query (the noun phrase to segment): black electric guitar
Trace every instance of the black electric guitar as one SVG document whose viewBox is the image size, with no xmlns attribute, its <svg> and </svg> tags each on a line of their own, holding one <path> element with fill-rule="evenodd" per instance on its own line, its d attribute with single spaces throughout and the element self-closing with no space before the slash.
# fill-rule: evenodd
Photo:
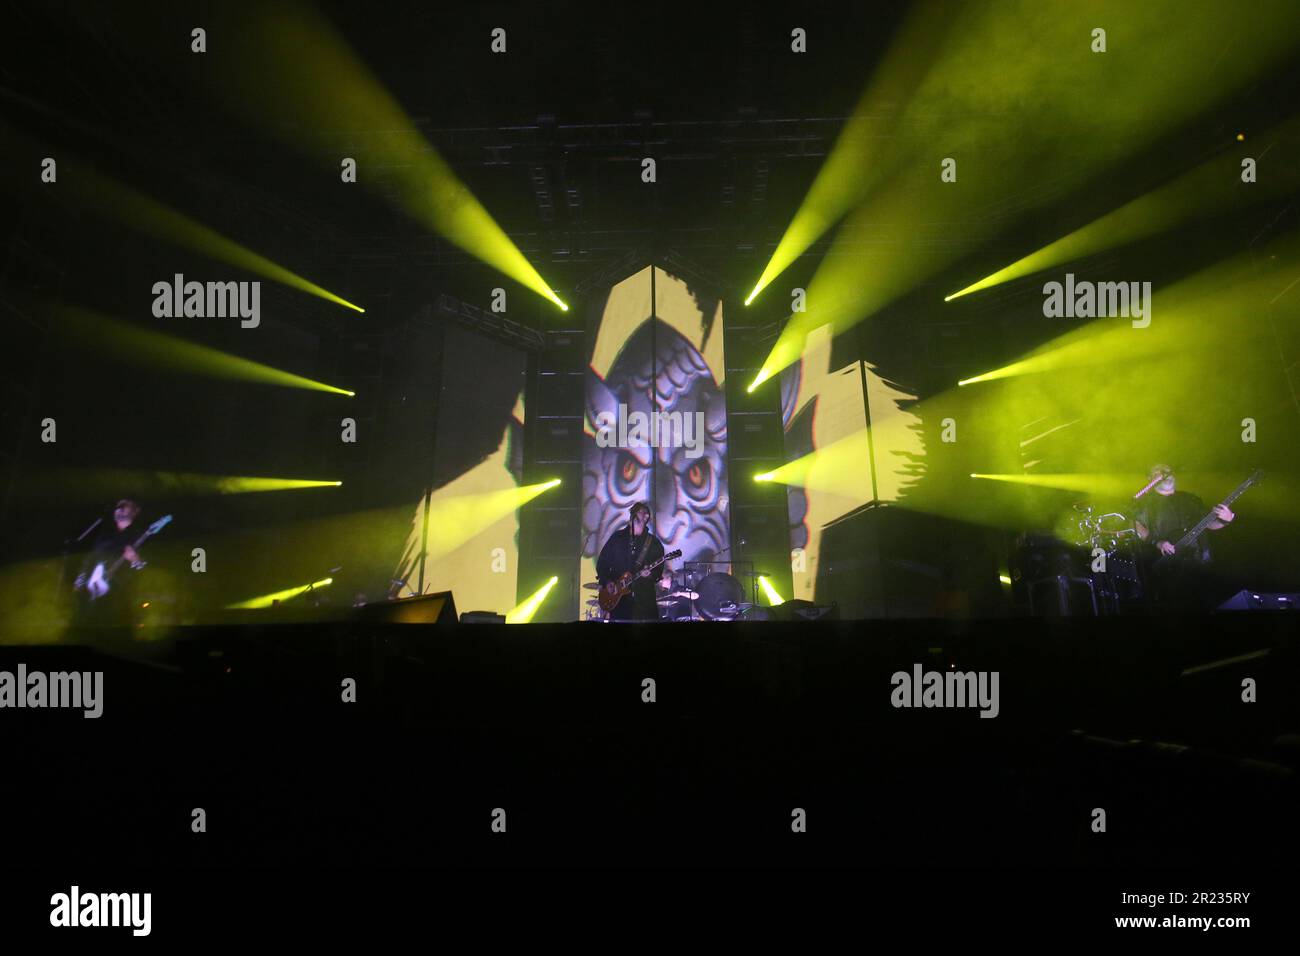
<svg viewBox="0 0 1300 956">
<path fill-rule="evenodd" d="M 89 576 L 79 576 L 74 586 L 79 590 L 84 588 L 93 602 L 107 594 L 111 587 L 111 579 L 127 559 L 121 554 L 115 560 L 106 559 L 96 564 Z M 172 515 L 167 515 L 152 523 L 141 536 L 133 542 L 131 547 L 137 551 L 146 540 L 160 531 L 172 520 Z M 138 566 L 144 566 L 141 561 Z"/>
<path fill-rule="evenodd" d="M 1158 569 L 1166 567 L 1185 557 L 1191 548 L 1217 517 L 1212 507 L 1211 511 L 1174 543 L 1175 553 L 1171 555 L 1160 555 L 1152 565 Z M 1250 487 L 1264 478 L 1262 470 L 1256 469 L 1230 494 L 1219 503 L 1230 505 Z"/>
<path fill-rule="evenodd" d="M 647 577 L 665 562 L 682 555 L 682 550 L 676 550 L 666 554 L 658 560 L 636 572 L 632 571 L 626 572 L 618 578 L 603 584 L 598 594 L 598 599 L 601 609 L 606 612 L 611 612 L 630 591 L 633 583 L 639 577 Z"/>
</svg>

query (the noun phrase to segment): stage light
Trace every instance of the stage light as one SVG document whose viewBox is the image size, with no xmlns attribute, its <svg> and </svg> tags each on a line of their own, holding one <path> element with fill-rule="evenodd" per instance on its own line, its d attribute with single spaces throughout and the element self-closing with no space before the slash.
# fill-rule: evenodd
<svg viewBox="0 0 1300 956">
<path fill-rule="evenodd" d="M 65 181 L 92 207 L 101 207 L 125 225 L 233 266 L 361 313 L 366 310 L 317 285 L 195 220 L 162 204 L 131 188 L 81 165 L 73 166 Z"/>
<path fill-rule="evenodd" d="M 221 27 L 229 35 L 240 36 L 241 68 L 221 75 L 221 85 L 215 89 L 226 105 L 315 159 L 328 156 L 332 175 L 338 178 L 340 149 L 344 142 L 357 162 L 357 182 L 435 233 L 567 311 L 567 307 L 410 118 L 400 104 L 349 46 L 345 38 L 326 18 L 307 3 L 255 4 L 214 13 L 214 17 L 231 16 Z"/>
<path fill-rule="evenodd" d="M 924 143 L 925 137 L 916 137 L 915 124 L 907 115 L 907 107 L 927 77 L 947 36 L 952 14 L 930 2 L 915 5 L 882 58 L 777 245 L 745 303 L 746 307 L 779 275 L 887 179 L 890 173 Z M 903 121 L 882 122 L 882 118 L 897 113 L 902 105 Z M 899 148 L 899 140 L 908 140 L 909 146 Z"/>
<path fill-rule="evenodd" d="M 263 595 L 240 602 L 226 605 L 226 609 L 256 609 L 269 607 L 278 602 L 283 603 L 308 592 L 327 587 L 333 583 L 332 578 L 326 578 L 311 583 Z"/>
<path fill-rule="evenodd" d="M 126 226 L 271 280 L 362 313 L 364 309 L 319 286 L 188 216 L 103 173 L 61 150 L 53 151 L 0 121 L 0 134 L 44 155 L 60 155 L 58 187 L 61 193 L 66 191 L 88 210 L 110 216 Z"/>
<path fill-rule="evenodd" d="M 66 345 L 107 355 L 126 363 L 166 369 L 181 374 L 304 389 L 354 397 L 355 392 L 316 381 L 180 338 L 119 321 L 91 310 L 69 305 L 55 304 L 49 309 L 55 325 L 62 334 Z"/>
<path fill-rule="evenodd" d="M 1300 187 L 1300 165 L 1282 164 L 1245 190 L 1241 189 L 1240 158 L 1235 151 L 1229 151 L 1183 174 L 1163 186 L 1133 200 L 1027 256 L 944 298 L 945 302 L 1118 247 L 1131 244 L 1171 230 L 1191 220 L 1208 218 L 1218 213 L 1291 193 Z M 1293 141 L 1300 133 L 1300 120 L 1290 120 L 1269 131 L 1264 138 L 1279 143 Z"/>
<path fill-rule="evenodd" d="M 558 581 L 558 577 L 552 576 L 547 582 L 532 595 L 509 612 L 506 616 L 506 624 L 518 624 L 530 622 L 538 609 Z"/>
<path fill-rule="evenodd" d="M 427 545 L 428 560 L 435 560 L 450 553 L 543 493 L 560 485 L 562 479 L 557 478 L 544 482 L 486 492 L 459 493 L 459 488 L 454 482 L 435 493 L 430 499 L 428 520 L 429 538 Z"/>
<path fill-rule="evenodd" d="M 223 477 L 196 475 L 162 475 L 166 479 L 173 480 L 178 487 L 189 487 L 198 488 L 211 481 L 218 494 L 258 493 L 263 492 L 328 487 L 342 487 L 342 481 L 245 477 Z"/>
<path fill-rule="evenodd" d="M 1087 495 L 1120 498 L 1131 497 L 1134 490 L 1141 488 L 1146 479 L 1140 472 L 1126 473 L 1090 473 L 1034 474 L 1013 473 L 1007 474 L 971 474 L 972 478 L 1087 494 Z"/>
<path fill-rule="evenodd" d="M 1290 55 L 1299 43 L 1293 1 L 1275 0 L 1251 8 L 1261 17 L 1244 24 L 1227 6 L 1213 11 L 1193 29 L 1170 34 L 1165 16 L 1152 7 L 1108 1 L 1086 6 L 975 4 L 946 9 L 933 20 L 943 39 L 891 123 L 897 137 L 868 137 L 880 154 L 830 177 L 819 195 L 833 197 L 855 185 L 855 173 L 872 184 L 836 221 L 839 203 L 805 201 L 760 281 L 760 287 L 783 268 L 789 255 L 838 221 L 839 226 L 806 286 L 806 312 L 791 315 L 761 369 L 768 378 L 801 358 L 810 331 L 827 324 L 836 336 L 891 306 L 986 243 L 992 230 L 1005 232 L 1024 216 L 1101 176 L 1231 96 Z M 1077 47 L 1076 37 L 1089 35 L 1100 11 L 1124 23 L 1127 40 L 1106 52 L 1108 70 L 1061 70 L 1060 51 Z M 1251 44 L 1252 57 L 1224 60 L 1220 55 L 1225 34 Z M 1067 169 L 1054 160 L 1066 140 L 1090 144 Z M 1017 114 L 1017 136 L 1008 136 L 998 115 Z M 1034 36 L 1008 56 L 1007 36 Z M 954 232 L 948 223 L 985 223 L 988 227 Z M 944 181 L 941 156 L 951 160 L 953 178 Z"/>
<path fill-rule="evenodd" d="M 99 468 L 56 468 L 32 472 L 19 487 L 25 497 L 55 496 L 72 501 L 92 501 L 98 499 L 120 497 L 124 489 L 129 489 L 142 500 L 151 500 L 342 487 L 342 481 L 308 479 L 218 475 L 156 471 L 140 471 Z"/>
<path fill-rule="evenodd" d="M 999 581 L 1004 585 L 1010 586 L 1012 583 L 1011 577 L 1005 574 L 999 574 Z"/>
<path fill-rule="evenodd" d="M 911 411 L 932 424 L 950 418 L 966 427 L 958 444 L 944 447 L 945 469 L 935 469 L 932 449 L 926 481 L 893 503 L 899 507 L 1007 529 L 1055 529 L 1078 519 L 1071 506 L 1088 500 L 1102 513 L 1119 512 L 1131 517 L 1132 495 L 1147 483 L 1142 471 L 1154 460 L 1194 461 L 1206 455 L 1229 456 L 1250 411 L 1278 406 L 1275 330 L 1268 305 L 1292 283 L 1300 266 L 1300 236 L 1285 236 L 1170 284 L 1155 286 L 1150 325 L 1134 328 L 1130 319 L 1115 317 L 1089 321 L 994 370 L 960 379 L 961 385 L 917 403 Z M 1187 490 L 1230 489 L 1245 475 L 1187 476 L 1179 484 Z M 1285 509 L 1262 492 L 1252 503 L 1270 516 Z M 976 381 L 997 387 L 973 387 Z"/>
<path fill-rule="evenodd" d="M 769 580 L 766 576 L 759 576 L 759 583 L 770 605 L 775 606 L 782 604 L 785 600 L 775 589 Z"/>
<path fill-rule="evenodd" d="M 762 481 L 817 490 L 840 499 L 846 511 L 872 500 L 873 496 L 868 464 L 871 452 L 869 435 L 866 429 L 861 429 L 793 461 L 783 464 L 761 476 Z"/>
<path fill-rule="evenodd" d="M 422 496 L 399 523 L 405 527 L 405 539 L 393 578 L 409 581 L 412 589 L 432 588 L 453 591 L 460 607 L 506 611 L 518 601 L 519 536 L 522 519 L 521 503 L 527 496 L 546 492 L 540 485 L 531 490 L 519 491 L 511 449 L 517 450 L 517 422 L 525 420 L 522 393 L 509 423 L 501 422 L 500 440 L 495 450 L 426 497 Z M 446 503 L 455 499 L 466 499 L 479 505 L 462 512 L 460 521 Z M 562 486 L 553 479 L 543 483 L 553 490 Z M 490 554 L 491 570 L 479 559 Z M 441 522 L 444 516 L 455 523 L 445 527 Z"/>
<path fill-rule="evenodd" d="M 754 482 L 770 482 L 773 478 L 773 472 L 766 472 L 754 476 Z"/>
<path fill-rule="evenodd" d="M 1251 322 L 1251 312 L 1243 313 L 1243 302 L 1264 301 L 1275 292 L 1276 278 L 1258 269 L 1253 253 L 1245 253 L 1221 262 L 1154 292 L 1148 313 L 1149 327 L 1134 328 L 1130 319 L 1118 317 L 1096 319 L 1052 340 L 1005 366 L 957 382 L 962 385 L 1094 367 L 1129 368 L 1145 362 L 1162 362 L 1147 378 L 1149 384 L 1178 370 L 1173 360 L 1202 354 L 1200 361 L 1210 375 L 1222 354 L 1224 329 L 1231 329 L 1234 342 L 1241 344 L 1246 337 L 1271 335 L 1267 329 Z M 1286 236 L 1268 247 L 1268 252 L 1293 268 L 1300 264 L 1300 237 Z"/>
<path fill-rule="evenodd" d="M 1154 285 L 1150 326 L 1134 328 L 1130 318 L 1114 317 L 1079 323 L 1027 354 L 1014 355 L 1000 368 L 978 375 L 962 370 L 961 384 L 907 406 L 922 427 L 923 446 L 904 456 L 906 466 L 926 477 L 901 495 L 879 495 L 892 508 L 948 517 L 968 524 L 1015 530 L 1046 529 L 1070 538 L 1078 532 L 1076 504 L 1087 502 L 1100 514 L 1118 512 L 1132 518 L 1132 496 L 1147 482 L 1140 471 L 1156 460 L 1197 461 L 1212 455 L 1224 462 L 1255 454 L 1240 433 L 1245 416 L 1267 414 L 1289 399 L 1279 389 L 1275 306 L 1300 271 L 1300 237 L 1285 236 L 1183 279 Z M 870 431 L 826 445 L 773 471 L 773 480 L 818 491 L 807 496 L 810 511 L 830 494 L 836 503 L 821 514 L 838 515 L 869 503 L 867 461 L 883 462 L 879 451 L 897 446 L 881 436 L 897 404 L 872 401 Z M 1180 488 L 1210 497 L 1234 487 L 1245 475 L 1180 475 Z M 1271 500 L 1274 484 L 1251 501 L 1252 510 L 1269 517 L 1286 515 L 1285 495 Z M 821 370 L 811 342 L 800 373 L 804 378 Z M 958 423 L 955 444 L 939 444 L 944 419 Z M 1059 320 L 1042 318 L 1045 331 Z M 826 525 L 820 516 L 808 525 Z"/>
</svg>

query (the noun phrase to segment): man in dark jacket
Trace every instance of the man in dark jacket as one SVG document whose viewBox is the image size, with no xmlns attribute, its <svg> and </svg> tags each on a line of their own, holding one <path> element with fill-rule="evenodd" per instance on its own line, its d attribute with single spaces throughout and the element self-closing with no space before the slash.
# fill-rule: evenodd
<svg viewBox="0 0 1300 956">
<path fill-rule="evenodd" d="M 661 559 L 665 552 L 661 541 L 648 530 L 651 514 L 649 506 L 644 502 L 638 502 L 629 510 L 630 522 L 613 533 L 602 548 L 596 563 L 597 576 L 602 587 L 629 571 L 637 571 Z M 660 615 L 656 597 L 655 582 L 657 575 L 653 574 L 647 577 L 636 577 L 629 592 L 614 609 L 611 615 L 611 620 L 660 620 Z M 661 575 L 666 587 L 671 582 L 664 566 Z"/>
<path fill-rule="evenodd" d="M 1204 535 L 1186 548 L 1188 554 L 1179 553 L 1175 543 L 1208 513 L 1201 497 L 1177 489 L 1175 473 L 1168 465 L 1153 466 L 1150 478 L 1159 481 L 1143 499 L 1135 514 L 1135 529 L 1142 540 L 1154 545 L 1154 558 L 1174 558 L 1162 567 L 1152 566 L 1148 574 L 1148 583 L 1156 603 L 1172 610 L 1194 610 L 1206 608 L 1216 603 L 1217 587 L 1210 569 L 1212 555 Z M 1214 518 L 1207 526 L 1208 531 L 1223 529 L 1236 515 L 1225 503 L 1213 506 Z"/>
</svg>

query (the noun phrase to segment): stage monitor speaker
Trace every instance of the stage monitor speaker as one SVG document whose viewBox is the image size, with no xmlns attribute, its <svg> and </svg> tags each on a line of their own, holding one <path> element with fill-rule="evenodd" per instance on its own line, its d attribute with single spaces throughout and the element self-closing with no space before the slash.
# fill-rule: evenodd
<svg viewBox="0 0 1300 956">
<path fill-rule="evenodd" d="M 460 614 L 460 623 L 465 624 L 502 624 L 506 623 L 506 619 L 505 615 L 495 612 L 485 611 L 467 611 Z"/>
<path fill-rule="evenodd" d="M 774 609 L 778 620 L 788 621 L 839 620 L 838 607 L 835 603 L 828 605 L 819 605 L 803 599 L 789 599 Z"/>
<path fill-rule="evenodd" d="M 1300 610 L 1300 593 L 1285 593 L 1257 592 L 1243 589 L 1219 606 L 1218 610 Z"/>
<path fill-rule="evenodd" d="M 457 624 L 458 620 L 452 593 L 448 591 L 388 601 L 368 604 L 358 609 L 358 617 L 364 621 L 382 623 L 415 624 Z"/>
</svg>

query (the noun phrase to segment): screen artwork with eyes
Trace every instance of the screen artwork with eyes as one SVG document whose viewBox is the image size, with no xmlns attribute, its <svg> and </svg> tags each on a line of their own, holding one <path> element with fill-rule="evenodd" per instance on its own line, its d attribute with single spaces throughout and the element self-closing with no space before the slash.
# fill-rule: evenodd
<svg viewBox="0 0 1300 956">
<path fill-rule="evenodd" d="M 583 580 L 595 579 L 594 559 L 610 535 L 628 521 L 628 510 L 635 501 L 648 501 L 653 509 L 651 528 L 667 551 L 682 550 L 682 562 L 727 560 L 730 538 L 722 306 L 659 267 L 648 267 L 616 284 L 591 314 L 594 347 L 587 375 L 584 443 L 582 557 Z"/>
</svg>

